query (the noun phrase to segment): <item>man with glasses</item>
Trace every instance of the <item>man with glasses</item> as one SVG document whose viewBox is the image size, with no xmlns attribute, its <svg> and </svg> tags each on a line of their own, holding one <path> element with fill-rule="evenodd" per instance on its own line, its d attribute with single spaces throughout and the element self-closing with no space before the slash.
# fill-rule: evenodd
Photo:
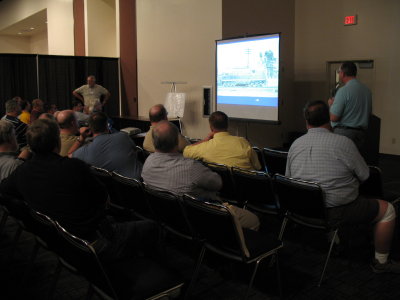
<svg viewBox="0 0 400 300">
<path fill-rule="evenodd" d="M 339 88 L 334 98 L 330 98 L 328 101 L 330 108 L 330 119 L 335 133 L 346 136 L 354 142 L 359 150 L 362 148 L 366 137 L 366 128 L 367 130 L 372 108 L 372 101 L 371 92 L 366 86 L 356 79 L 357 71 L 356 65 L 352 62 L 344 62 L 338 71 L 339 79 L 344 85 L 343 87 Z"/>
</svg>

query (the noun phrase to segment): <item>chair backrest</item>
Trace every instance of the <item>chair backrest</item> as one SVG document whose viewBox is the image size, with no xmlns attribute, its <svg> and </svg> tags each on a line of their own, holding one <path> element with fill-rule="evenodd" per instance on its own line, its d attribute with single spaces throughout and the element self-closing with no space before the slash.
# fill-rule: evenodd
<svg viewBox="0 0 400 300">
<path fill-rule="evenodd" d="M 370 172 L 369 177 L 366 181 L 361 184 L 359 190 L 361 195 L 369 197 L 375 197 L 373 198 L 383 199 L 384 195 L 383 182 L 381 169 L 375 166 L 369 166 L 369 170 Z"/>
<path fill-rule="evenodd" d="M 277 203 L 273 189 L 272 179 L 267 173 L 256 171 L 247 170 L 235 167 L 232 167 L 232 174 L 235 185 L 238 199 L 241 199 L 240 202 L 243 202 L 250 206 L 270 208 L 268 209 L 272 210 L 277 210 Z"/>
<path fill-rule="evenodd" d="M 103 183 L 107 190 L 108 194 L 112 201 L 116 196 L 113 184 L 112 177 L 112 173 L 107 170 L 98 167 L 92 166 L 91 167 L 91 172 L 99 181 Z"/>
<path fill-rule="evenodd" d="M 195 233 L 203 240 L 214 247 L 230 254 L 244 258 L 249 257 L 249 253 L 245 243 L 241 226 L 228 207 L 218 203 L 213 202 L 209 202 L 195 198 L 189 195 L 184 195 L 183 199 L 188 218 Z"/>
<path fill-rule="evenodd" d="M 270 149 L 271 148 L 263 148 L 263 153 L 265 164 L 269 174 L 272 176 L 275 174 L 285 174 L 286 168 L 286 164 L 287 160 L 288 152 Z"/>
<path fill-rule="evenodd" d="M 183 207 L 183 203 L 181 198 L 171 193 L 164 191 L 159 191 L 155 190 L 148 186 L 144 184 L 144 191 L 151 210 L 157 221 L 169 231 L 181 237 L 188 239 L 192 239 L 193 235 L 192 229 L 189 223 L 185 212 Z"/>
<path fill-rule="evenodd" d="M 146 218 L 150 218 L 151 214 L 150 208 L 144 194 L 143 185 L 140 181 L 136 179 L 128 178 L 114 172 L 112 174 L 112 180 L 115 193 L 116 197 L 111 202 L 124 208 L 132 209 L 139 217 Z"/>
<path fill-rule="evenodd" d="M 280 208 L 285 212 L 306 218 L 323 220 L 326 221 L 326 210 L 323 191 L 318 184 L 303 181 L 290 178 L 277 174 L 274 178 L 274 189 L 278 197 Z"/>
<path fill-rule="evenodd" d="M 136 151 L 138 160 L 143 164 L 144 164 L 146 160 L 151 153 L 148 151 L 142 148 L 142 147 L 137 146 L 135 147 Z"/>
<path fill-rule="evenodd" d="M 223 183 L 223 185 L 220 191 L 219 190 L 219 195 L 223 198 L 235 200 L 237 200 L 236 195 L 235 187 L 232 178 L 231 169 L 225 165 L 221 164 L 212 163 L 208 162 L 204 162 L 204 165 L 220 175 Z"/>
<path fill-rule="evenodd" d="M 114 290 L 102 264 L 99 259 L 96 252 L 89 242 L 73 235 L 56 222 L 54 222 L 58 233 L 57 245 L 58 249 L 55 251 L 60 257 L 60 261 L 68 268 L 77 270 L 77 272 L 84 276 L 89 282 L 102 289 L 106 294 L 115 299 L 119 299 Z"/>
<path fill-rule="evenodd" d="M 252 147 L 255 152 L 256 152 L 259 162 L 261 166 L 261 171 L 263 171 L 267 172 L 267 171 L 264 158 L 262 151 L 259 147 L 253 146 L 255 147 Z"/>
</svg>

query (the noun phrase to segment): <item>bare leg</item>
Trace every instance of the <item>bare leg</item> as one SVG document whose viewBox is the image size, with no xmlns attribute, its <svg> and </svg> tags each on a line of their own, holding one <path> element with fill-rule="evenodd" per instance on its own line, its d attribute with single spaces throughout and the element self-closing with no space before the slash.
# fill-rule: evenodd
<svg viewBox="0 0 400 300">
<path fill-rule="evenodd" d="M 374 242 L 375 240 L 375 251 L 384 254 L 389 253 L 393 236 L 395 224 L 395 219 L 391 221 L 385 222 L 379 222 L 382 218 L 386 212 L 388 206 L 387 202 L 382 200 L 378 200 L 379 204 L 379 212 L 377 216 L 374 221 L 377 222 L 375 225 Z"/>
</svg>

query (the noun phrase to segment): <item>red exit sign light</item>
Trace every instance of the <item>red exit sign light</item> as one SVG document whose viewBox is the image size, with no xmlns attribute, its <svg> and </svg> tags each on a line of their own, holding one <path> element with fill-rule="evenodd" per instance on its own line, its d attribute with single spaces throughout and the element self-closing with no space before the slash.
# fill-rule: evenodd
<svg viewBox="0 0 400 300">
<path fill-rule="evenodd" d="M 353 15 L 351 16 L 345 16 L 344 20 L 344 24 L 345 26 L 352 25 L 356 25 L 357 23 L 357 15 Z"/>
</svg>

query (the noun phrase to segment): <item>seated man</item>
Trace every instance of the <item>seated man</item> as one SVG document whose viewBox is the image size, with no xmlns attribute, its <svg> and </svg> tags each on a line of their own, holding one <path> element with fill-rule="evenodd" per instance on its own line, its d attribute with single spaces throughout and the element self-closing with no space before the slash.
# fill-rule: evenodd
<svg viewBox="0 0 400 300">
<path fill-rule="evenodd" d="M 20 115 L 19 114 L 19 119 L 24 123 L 28 125 L 30 124 L 30 112 L 31 106 L 29 102 L 25 100 L 21 99 L 19 101 L 20 106 L 22 111 Z"/>
<path fill-rule="evenodd" d="M 74 112 L 80 126 L 80 127 L 85 126 L 87 126 L 88 121 L 89 117 L 89 114 L 84 113 L 84 110 L 85 108 L 83 104 L 80 100 L 74 100 L 72 103 L 72 109 Z"/>
<path fill-rule="evenodd" d="M 20 151 L 27 145 L 25 136 L 27 128 L 27 124 L 24 123 L 18 119 L 18 115 L 19 116 L 21 112 L 21 108 L 17 100 L 13 99 L 6 101 L 6 117 L 3 119 L 12 123 L 14 127 L 19 149 Z"/>
<path fill-rule="evenodd" d="M 86 135 L 82 134 L 70 150 L 72 152 L 72 157 L 80 159 L 91 165 L 111 171 L 113 171 L 124 176 L 139 179 L 142 168 L 142 164 L 138 161 L 135 149 L 135 145 L 128 135 L 122 132 L 119 132 L 111 134 L 109 132 L 106 113 L 97 112 L 92 114 L 89 120 L 89 128 L 93 136 L 93 141 L 81 147 L 75 151 L 73 150 L 85 142 Z"/>
<path fill-rule="evenodd" d="M 88 166 L 82 161 L 59 156 L 60 141 L 58 125 L 54 121 L 46 120 L 36 120 L 29 128 L 27 134 L 28 143 L 34 154 L 33 158 L 20 166 L 7 178 L 0 184 L 0 190 L 3 195 L 20 198 L 24 200 L 34 209 L 47 215 L 57 221 L 73 234 L 90 241 L 103 260 L 111 260 L 124 258 L 135 254 L 136 250 L 141 251 L 151 251 L 156 247 L 158 240 L 158 232 L 157 225 L 151 221 L 145 221 L 121 223 L 114 223 L 106 217 L 106 208 L 108 197 L 105 187 L 92 175 Z"/>
<path fill-rule="evenodd" d="M 187 193 L 194 196 L 206 198 L 216 199 L 216 193 L 222 186 L 222 181 L 219 175 L 197 161 L 183 157 L 178 150 L 178 141 L 179 131 L 175 125 L 167 121 L 162 121 L 152 130 L 152 135 L 156 152 L 150 155 L 145 162 L 142 173 L 143 181 L 152 188 L 163 191 L 168 191 L 179 196 L 181 196 Z M 255 230 L 259 229 L 259 221 L 257 216 L 246 210 L 234 206 L 230 206 L 237 216 L 242 227 Z"/>
<path fill-rule="evenodd" d="M 143 144 L 143 149 L 147 150 L 149 152 L 155 152 L 154 144 L 153 143 L 152 132 L 153 128 L 158 124 L 158 122 L 165 120 L 168 120 L 167 115 L 168 114 L 165 108 L 162 104 L 160 104 L 153 106 L 149 111 L 149 117 L 151 124 L 151 126 L 149 130 L 146 134 Z M 184 149 L 189 143 L 183 135 L 179 134 L 178 137 L 178 151 L 182 153 Z"/>
<path fill-rule="evenodd" d="M 386 272 L 400 272 L 400 265 L 388 260 L 395 222 L 396 215 L 392 204 L 382 200 L 365 198 L 359 195 L 359 183 L 369 178 L 369 169 L 353 142 L 347 137 L 332 133 L 328 105 L 322 101 L 315 101 L 307 104 L 304 111 L 308 133 L 295 141 L 289 150 L 286 171 L 286 176 L 294 178 L 319 183 L 324 192 L 327 209 L 328 221 L 334 226 L 373 223 L 375 228 L 375 259 L 371 266 L 376 273 Z"/>
<path fill-rule="evenodd" d="M 79 137 L 77 135 L 79 132 L 78 122 L 75 116 L 74 111 L 70 110 L 65 110 L 58 113 L 56 119 L 58 124 L 60 128 L 60 135 L 61 143 L 60 156 L 68 156 L 69 150 Z"/>
<path fill-rule="evenodd" d="M 32 108 L 30 117 L 30 121 L 31 123 L 38 119 L 43 112 L 44 114 L 44 104 L 43 100 L 39 99 L 34 99 L 32 102 Z"/>
<path fill-rule="evenodd" d="M 228 133 L 228 117 L 224 112 L 216 111 L 210 115 L 209 122 L 211 131 L 205 139 L 185 148 L 183 155 L 186 157 L 209 162 L 227 165 L 229 167 L 233 167 L 233 166 L 245 169 L 249 169 L 260 170 L 261 168 L 257 155 L 247 140 L 241 137 L 233 136 Z"/>
<path fill-rule="evenodd" d="M 23 163 L 23 160 L 18 158 L 17 155 L 18 145 L 16 140 L 14 128 L 12 123 L 4 120 L 0 120 L 0 181 L 7 177 L 20 165 Z"/>
</svg>

